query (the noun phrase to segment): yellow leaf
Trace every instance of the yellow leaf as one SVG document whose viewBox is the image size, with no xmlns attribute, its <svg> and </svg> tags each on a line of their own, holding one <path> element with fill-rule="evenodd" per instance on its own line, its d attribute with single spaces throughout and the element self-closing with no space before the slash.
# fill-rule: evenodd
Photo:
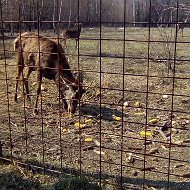
<svg viewBox="0 0 190 190">
<path fill-rule="evenodd" d="M 68 131 L 68 129 L 64 128 L 63 131 L 63 133 L 67 133 Z"/>
<path fill-rule="evenodd" d="M 122 119 L 123 118 L 113 115 L 112 114 L 112 118 L 117 121 L 121 121 Z"/>
<path fill-rule="evenodd" d="M 86 142 L 93 142 L 93 138 L 89 137 L 88 137 L 83 140 Z"/>
<path fill-rule="evenodd" d="M 141 137 L 146 137 L 144 136 L 148 137 L 152 137 L 152 133 L 148 131 L 144 132 L 146 131 L 141 131 L 140 134 Z"/>
<path fill-rule="evenodd" d="M 75 122 L 75 127 L 79 128 L 83 128 L 87 125 L 86 124 L 82 124 L 78 122 L 76 124 Z"/>
<path fill-rule="evenodd" d="M 97 89 L 96 94 L 96 96 L 100 96 L 100 91 L 101 90 Z"/>
<path fill-rule="evenodd" d="M 150 123 L 154 124 L 158 122 L 158 119 L 156 118 L 152 118 L 154 119 L 150 119 L 149 122 Z"/>
<path fill-rule="evenodd" d="M 91 124 L 93 120 L 91 119 L 87 119 L 86 121 L 85 119 L 85 124 Z"/>
<path fill-rule="evenodd" d="M 21 96 L 20 94 L 17 98 L 19 99 L 23 97 Z"/>
<path fill-rule="evenodd" d="M 72 119 L 73 118 L 73 114 L 71 113 L 69 113 L 69 118 Z"/>
<path fill-rule="evenodd" d="M 137 100 L 134 104 L 135 107 L 140 107 L 141 105 L 142 104 L 138 101 Z"/>
</svg>

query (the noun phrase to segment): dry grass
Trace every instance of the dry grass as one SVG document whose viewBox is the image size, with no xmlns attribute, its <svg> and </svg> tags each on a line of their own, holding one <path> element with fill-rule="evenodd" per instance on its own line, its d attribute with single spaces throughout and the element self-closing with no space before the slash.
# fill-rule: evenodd
<svg viewBox="0 0 190 190">
<path fill-rule="evenodd" d="M 59 112 L 58 95 L 54 83 L 44 79 L 45 89 L 42 93 L 42 114 L 34 117 L 32 113 L 33 103 L 25 102 L 26 110 L 22 106 L 25 99 L 21 95 L 18 104 L 13 102 L 15 69 L 14 57 L 6 59 L 6 65 L 8 81 L 5 80 L 6 74 L 4 66 L 5 60 L 0 60 L 0 87 L 1 99 L 0 122 L 1 138 L 4 143 L 3 150 L 4 154 L 8 155 L 12 152 L 14 157 L 23 161 L 27 161 L 43 163 L 49 167 L 61 168 L 67 171 L 74 172 L 82 171 L 85 175 L 99 175 L 100 168 L 105 180 L 111 181 L 115 184 L 120 183 L 119 177 L 121 173 L 121 161 L 122 167 L 123 182 L 134 185 L 138 189 L 142 188 L 143 178 L 146 177 L 146 190 L 155 187 L 166 190 L 168 177 L 168 167 L 170 167 L 170 187 L 174 189 L 189 189 L 189 179 L 184 175 L 189 173 L 189 143 L 190 135 L 189 130 L 190 126 L 189 122 L 190 94 L 190 80 L 184 78 L 189 78 L 189 61 L 184 61 L 190 59 L 188 49 L 189 44 L 177 43 L 177 53 L 176 70 L 175 76 L 178 77 L 174 81 L 172 71 L 168 76 L 166 62 L 156 62 L 155 59 L 165 59 L 168 53 L 164 49 L 168 43 L 157 42 L 150 42 L 150 55 L 151 59 L 148 63 L 148 42 L 138 42 L 138 40 L 144 41 L 148 40 L 148 28 L 127 28 L 125 38 L 130 41 L 123 42 L 123 31 L 109 28 L 102 28 L 102 37 L 110 40 L 101 40 L 101 60 L 100 56 L 100 40 L 90 40 L 99 38 L 99 29 L 83 30 L 81 38 L 89 38 L 89 40 L 81 39 L 79 51 L 81 55 L 78 59 L 74 41 L 69 40 L 67 52 L 70 56 L 71 68 L 77 68 L 79 60 L 80 67 L 85 73 L 84 83 L 87 88 L 87 92 L 84 96 L 81 105 L 80 117 L 69 118 L 63 111 Z M 170 141 L 165 141 L 161 135 L 155 130 L 157 126 L 166 126 L 164 133 L 167 137 L 171 133 L 173 146 L 168 145 Z M 147 144 L 144 138 L 138 134 L 145 130 L 145 126 L 154 134 Z M 151 40 L 163 40 L 162 33 L 155 28 L 151 30 Z M 76 128 L 74 124 L 79 121 L 83 124 L 89 117 L 93 121 L 82 129 Z M 185 29 L 185 37 L 179 37 L 179 42 L 187 42 L 190 35 L 190 29 Z M 158 123 L 151 125 L 146 125 L 150 118 L 158 118 Z M 30 82 L 32 92 L 35 96 L 34 76 Z M 129 105 L 122 115 L 122 104 L 127 101 Z M 124 122 L 113 120 L 112 114 L 122 118 Z M 144 156 L 145 148 L 147 152 L 154 149 L 158 151 Z M 85 137 L 92 137 L 93 142 L 85 142 Z M 11 50 L 10 42 L 6 41 L 6 49 Z M 173 110 L 173 125 L 171 130 L 171 110 Z M 10 128 L 13 147 L 10 151 Z M 124 46 L 127 59 L 122 59 Z M 101 158 L 99 148 L 97 144 L 101 139 Z M 143 172 L 144 162 L 148 171 Z M 173 56 L 174 43 L 170 47 Z M 128 158 L 132 152 L 133 162 Z M 101 100 L 99 95 L 100 83 L 101 85 Z M 20 91 L 22 95 L 22 85 L 20 85 Z M 111 184 L 110 188 L 115 189 Z M 167 94 L 167 98 L 162 97 Z"/>
</svg>

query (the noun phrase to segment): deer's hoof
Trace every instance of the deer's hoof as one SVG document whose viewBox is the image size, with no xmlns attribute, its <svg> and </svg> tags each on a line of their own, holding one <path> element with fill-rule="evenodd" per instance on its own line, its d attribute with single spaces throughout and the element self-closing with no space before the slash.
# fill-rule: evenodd
<svg viewBox="0 0 190 190">
<path fill-rule="evenodd" d="M 39 114 L 38 109 L 36 107 L 33 112 L 33 113 L 35 116 Z"/>
</svg>

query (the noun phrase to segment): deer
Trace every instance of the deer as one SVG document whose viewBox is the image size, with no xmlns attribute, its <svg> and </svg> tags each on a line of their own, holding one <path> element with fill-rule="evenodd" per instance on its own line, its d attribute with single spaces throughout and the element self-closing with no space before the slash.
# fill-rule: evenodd
<svg viewBox="0 0 190 190">
<path fill-rule="evenodd" d="M 70 28 L 64 31 L 64 33 L 63 31 L 61 35 L 63 39 L 65 47 L 66 47 L 66 43 L 67 39 L 75 39 L 76 41 L 76 46 L 75 46 L 77 49 L 77 43 L 79 39 L 81 31 L 81 23 L 79 23 L 77 27 L 73 28 Z"/>
<path fill-rule="evenodd" d="M 181 35 L 183 38 L 183 33 L 184 29 L 186 26 L 187 20 L 188 22 L 188 16 L 183 22 L 179 22 L 177 25 L 177 31 L 179 32 L 181 29 Z"/>
<path fill-rule="evenodd" d="M 34 109 L 34 114 L 37 115 L 38 113 L 38 102 L 39 96 L 41 92 L 41 88 L 42 78 L 46 78 L 50 80 L 54 80 L 60 94 L 63 104 L 65 110 L 72 114 L 75 113 L 78 103 L 85 92 L 85 89 L 83 88 L 82 79 L 80 73 L 77 80 L 72 74 L 71 69 L 65 54 L 64 50 L 61 45 L 56 42 L 37 33 L 33 32 L 25 32 L 15 39 L 13 43 L 16 54 L 17 70 L 15 90 L 14 101 L 17 102 L 17 98 L 18 82 L 22 73 L 23 79 L 23 83 L 25 88 L 26 94 L 26 99 L 30 102 L 30 96 L 28 84 L 29 78 L 33 71 L 37 71 L 37 83 L 38 81 L 37 90 L 37 94 Z M 68 89 L 70 96 L 67 100 L 66 98 L 66 93 Z M 24 69 L 26 71 L 23 73 Z"/>
</svg>

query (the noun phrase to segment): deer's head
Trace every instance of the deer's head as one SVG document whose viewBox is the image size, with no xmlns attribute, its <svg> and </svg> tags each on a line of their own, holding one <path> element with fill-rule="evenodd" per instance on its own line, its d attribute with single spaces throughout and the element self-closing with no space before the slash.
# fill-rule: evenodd
<svg viewBox="0 0 190 190">
<path fill-rule="evenodd" d="M 75 113 L 77 106 L 83 94 L 86 92 L 84 88 L 83 87 L 83 75 L 80 73 L 79 72 L 78 78 L 75 83 L 71 83 L 68 85 L 68 89 L 66 94 L 67 96 L 68 112 L 73 114 L 74 113 Z"/>
</svg>

